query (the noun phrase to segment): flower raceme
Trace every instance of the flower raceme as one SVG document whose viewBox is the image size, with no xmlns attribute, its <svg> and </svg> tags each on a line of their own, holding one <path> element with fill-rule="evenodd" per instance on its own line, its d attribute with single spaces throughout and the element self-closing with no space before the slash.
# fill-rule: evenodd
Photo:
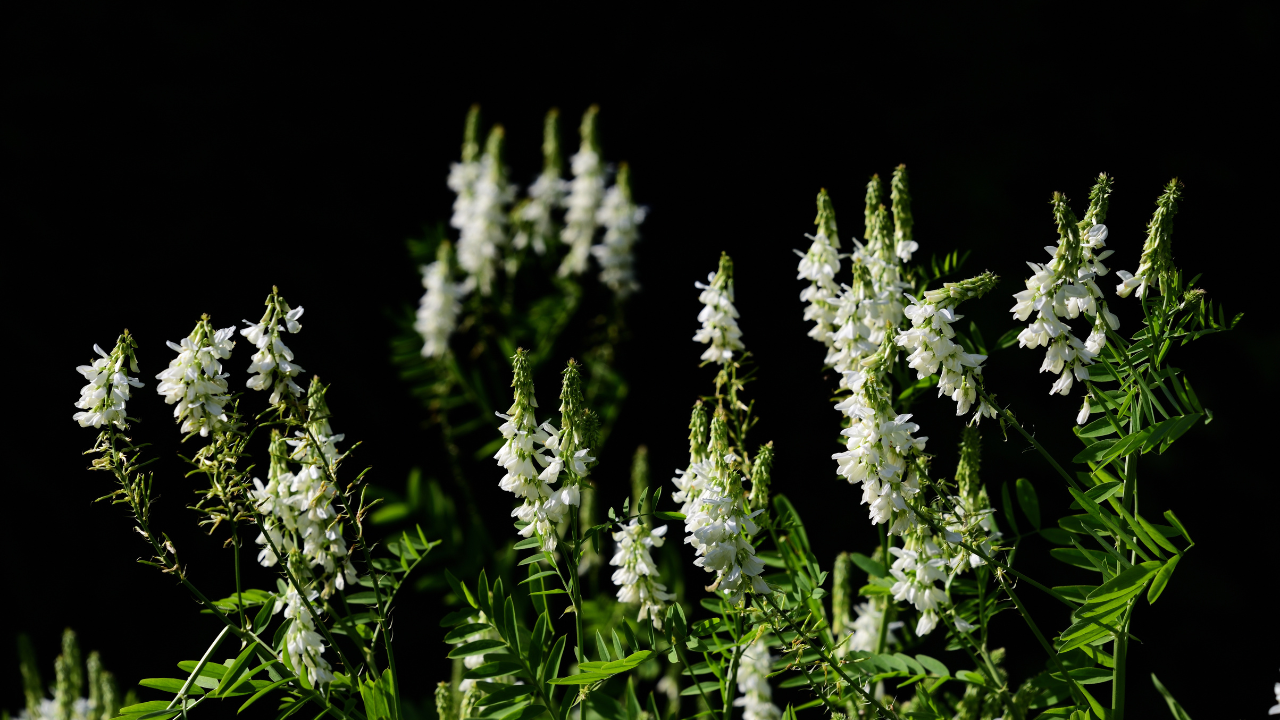
<svg viewBox="0 0 1280 720">
<path fill-rule="evenodd" d="M 315 687 L 333 682 L 333 675 L 329 663 L 321 656 L 326 649 L 320 636 L 316 631 L 314 620 L 301 595 L 293 584 L 289 583 L 285 596 L 277 597 L 272 613 L 278 613 L 283 609 L 285 618 L 292 621 L 288 626 L 284 639 L 286 658 L 294 671 L 299 674 L 305 671 L 311 685 Z M 312 590 L 307 593 L 307 601 L 314 601 L 317 596 L 316 591 Z"/>
<path fill-rule="evenodd" d="M 709 345 L 700 358 L 705 362 L 715 362 L 722 365 L 731 361 L 735 351 L 745 350 L 740 338 L 742 334 L 737 323 L 738 313 L 734 305 L 733 270 L 732 261 L 727 254 L 722 253 L 718 270 L 708 275 L 707 285 L 696 281 L 694 286 L 702 291 L 699 297 L 703 307 L 698 316 L 701 327 L 692 340 Z"/>
<path fill-rule="evenodd" d="M 740 696 L 734 700 L 733 706 L 743 708 L 743 720 L 779 720 L 782 715 L 781 709 L 772 702 L 772 691 L 767 677 L 773 673 L 773 663 L 775 658 L 770 655 L 767 639 L 762 637 L 753 642 L 743 653 L 736 676 L 736 680 Z"/>
<path fill-rule="evenodd" d="M 77 366 L 77 371 L 89 382 L 80 390 L 80 398 L 75 405 L 82 410 L 74 414 L 73 419 L 82 427 L 92 426 L 98 428 L 107 423 L 123 430 L 126 426 L 126 409 L 130 394 L 130 388 L 141 388 L 144 384 L 127 372 L 138 373 L 138 367 L 135 355 L 136 344 L 127 329 L 120 337 L 111 353 L 105 353 L 96 343 L 92 348 L 100 356 L 88 365 Z"/>
<path fill-rule="evenodd" d="M 581 144 L 578 152 L 569 159 L 573 176 L 568 194 L 563 202 L 566 209 L 565 226 L 561 233 L 561 240 L 569 249 L 558 270 L 558 276 L 580 275 L 585 272 L 597 224 L 597 215 L 605 194 L 605 182 L 604 171 L 597 134 L 597 121 L 598 107 L 593 105 L 584 114 L 580 128 Z"/>
<path fill-rule="evenodd" d="M 525 525 L 519 533 L 524 537 L 538 536 L 544 550 L 553 551 L 557 545 L 556 525 L 566 517 L 569 507 L 579 506 L 581 502 L 579 482 L 588 472 L 589 464 L 595 460 L 583 443 L 579 426 L 580 404 L 580 377 L 573 361 L 566 371 L 566 393 L 578 395 L 561 406 L 566 410 L 559 430 L 549 423 L 537 424 L 533 411 L 537 408 L 527 351 L 519 348 L 513 359 L 514 402 L 507 414 L 495 413 L 505 421 L 499 429 L 505 441 L 493 457 L 506 472 L 498 487 L 515 494 L 523 503 L 510 513 Z M 558 489 L 551 487 L 560 480 L 562 474 L 566 476 Z M 535 449 L 535 443 L 542 445 L 542 451 Z M 535 467 L 535 462 L 543 468 L 540 473 Z"/>
<path fill-rule="evenodd" d="M 462 308 L 461 300 L 466 294 L 466 284 L 453 282 L 451 267 L 452 254 L 450 244 L 442 241 L 437 254 L 437 260 L 421 268 L 423 286 L 425 290 L 417 310 L 414 327 L 424 341 L 421 353 L 423 357 L 441 357 L 447 352 L 449 338 L 456 328 Z"/>
<path fill-rule="evenodd" d="M 596 215 L 597 223 L 606 229 L 601 242 L 591 247 L 591 252 L 602 268 L 599 279 L 621 299 L 639 289 L 634 270 L 634 246 L 640 237 L 639 226 L 645 219 L 647 209 L 634 203 L 631 192 L 629 166 L 625 163 L 621 163 L 615 185 L 609 188 Z"/>
<path fill-rule="evenodd" d="M 663 545 L 666 526 L 651 528 L 635 518 L 612 535 L 617 544 L 615 553 L 609 564 L 618 568 L 611 577 L 614 584 L 620 587 L 616 596 L 619 602 L 640 605 L 637 620 L 649 619 L 657 630 L 661 630 L 666 603 L 676 598 L 659 580 L 660 575 L 651 555 L 651 549 Z"/>
<path fill-rule="evenodd" d="M 459 230 L 457 257 L 459 266 L 468 273 L 467 288 L 476 287 L 486 297 L 492 293 L 497 266 L 503 248 L 508 242 L 508 214 L 505 208 L 515 199 L 516 188 L 507 182 L 505 169 L 502 164 L 501 155 L 504 132 L 502 126 L 495 126 L 490 132 L 484 151 L 478 162 L 455 166 L 464 177 L 455 181 L 451 172 L 450 185 L 458 193 L 451 225 Z"/>
<path fill-rule="evenodd" d="M 561 176 L 563 164 L 559 145 L 558 126 L 558 111 L 554 108 L 547 113 L 544 125 L 543 151 L 544 161 L 543 171 L 528 189 L 528 202 L 516 208 L 522 225 L 513 240 L 513 247 L 518 250 L 531 246 L 537 255 L 543 255 L 555 240 L 557 235 L 554 212 L 564 204 L 564 200 L 570 185 Z"/>
<path fill-rule="evenodd" d="M 228 373 L 223 373 L 221 360 L 229 359 L 236 342 L 231 339 L 237 329 L 233 326 L 215 331 L 206 316 L 197 325 L 191 334 L 179 343 L 167 342 L 168 347 L 179 354 L 170 363 L 168 368 L 155 377 L 160 381 L 156 391 L 164 397 L 166 403 L 175 405 L 174 414 L 183 433 L 198 432 L 204 438 L 212 431 L 219 432 L 231 423 L 224 410 L 229 390 L 227 382 Z"/>
<path fill-rule="evenodd" d="M 298 320 L 304 313 L 303 307 L 291 308 L 275 289 L 266 301 L 267 310 L 259 323 L 255 324 L 245 320 L 246 326 L 239 332 L 259 350 L 252 357 L 252 363 L 247 370 L 251 374 L 258 373 L 247 380 L 247 388 L 254 390 L 271 390 L 269 401 L 272 405 L 278 404 L 287 393 L 297 397 L 303 393 L 303 389 L 294 380 L 304 369 L 294 362 L 294 355 L 281 339 L 281 332 L 285 330 L 292 334 L 298 333 L 302 327 Z"/>
</svg>

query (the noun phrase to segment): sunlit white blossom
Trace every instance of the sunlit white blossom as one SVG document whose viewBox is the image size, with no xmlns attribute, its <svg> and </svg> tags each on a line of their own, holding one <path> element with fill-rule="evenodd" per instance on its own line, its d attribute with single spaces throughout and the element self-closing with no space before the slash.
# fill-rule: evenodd
<svg viewBox="0 0 1280 720">
<path fill-rule="evenodd" d="M 634 246 L 640 237 L 639 228 L 647 213 L 647 209 L 632 202 L 627 168 L 624 163 L 618 175 L 617 183 L 608 190 L 596 215 L 596 223 L 606 229 L 601 242 L 591 247 L 591 252 L 601 267 L 600 280 L 622 299 L 640 288 L 635 278 Z"/>
<path fill-rule="evenodd" d="M 170 363 L 168 368 L 155 377 L 160 381 L 156 391 L 164 397 L 166 404 L 175 404 L 174 417 L 181 423 L 180 430 L 184 433 L 198 431 L 202 437 L 207 437 L 211 431 L 220 431 L 230 422 L 223 408 L 228 401 L 228 373 L 223 373 L 220 361 L 229 358 L 235 343 L 231 338 L 235 332 L 235 327 L 229 327 L 210 333 L 214 329 L 202 320 L 194 333 L 179 343 L 167 342 L 168 347 L 179 354 Z"/>
<path fill-rule="evenodd" d="M 772 702 L 772 690 L 768 681 L 775 658 L 770 655 L 767 639 L 762 637 L 755 641 L 744 651 L 737 671 L 736 678 L 739 695 L 733 702 L 734 707 L 743 707 L 743 720 L 780 720 L 782 713 L 781 709 Z"/>
<path fill-rule="evenodd" d="M 80 398 L 74 405 L 82 411 L 74 414 L 73 419 L 82 427 L 92 426 L 98 428 L 105 424 L 113 424 L 123 430 L 126 426 L 126 409 L 130 394 L 130 388 L 142 388 L 144 383 L 126 373 L 126 360 L 128 360 L 128 370 L 135 373 L 139 370 L 131 352 L 132 340 L 126 334 L 110 355 L 95 344 L 92 349 L 100 356 L 88 365 L 77 366 L 77 370 L 88 383 L 80 389 Z"/>
<path fill-rule="evenodd" d="M 614 584 L 620 586 L 616 596 L 619 602 L 640 605 L 637 620 L 649 619 L 656 629 L 661 629 L 665 603 L 674 599 L 675 595 L 667 591 L 666 586 L 658 581 L 660 574 L 651 554 L 651 549 L 662 546 L 667 527 L 650 528 L 635 518 L 612 535 L 618 546 L 609 564 L 618 568 L 613 573 L 611 578 Z"/>
<path fill-rule="evenodd" d="M 465 294 L 465 283 L 454 283 L 446 257 L 421 267 L 423 285 L 425 290 L 417 310 L 414 327 L 424 341 L 421 353 L 423 357 L 440 357 L 448 351 L 448 339 L 457 326 L 458 318 L 462 308 L 461 299 Z"/>
<path fill-rule="evenodd" d="M 272 613 L 278 613 L 283 609 L 285 618 L 292 621 L 287 627 L 284 638 L 284 647 L 288 663 L 294 672 L 300 674 L 305 671 L 310 684 L 317 687 L 332 682 L 333 676 L 330 665 L 322 656 L 326 648 L 320 635 L 316 632 L 315 623 L 310 611 L 305 606 L 303 597 L 290 582 L 284 597 L 278 597 Z M 308 590 L 306 599 L 314 601 L 319 595 L 313 590 Z"/>
</svg>

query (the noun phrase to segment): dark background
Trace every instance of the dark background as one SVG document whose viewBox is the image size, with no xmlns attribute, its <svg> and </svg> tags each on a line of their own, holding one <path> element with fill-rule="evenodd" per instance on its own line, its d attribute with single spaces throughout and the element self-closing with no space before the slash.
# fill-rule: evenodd
<svg viewBox="0 0 1280 720">
<path fill-rule="evenodd" d="M 145 388 L 131 406 L 166 457 L 178 444 L 151 379 L 201 311 L 221 325 L 255 315 L 273 282 L 308 313 L 294 347 L 303 365 L 331 380 L 335 426 L 365 443 L 357 462 L 374 464 L 372 481 L 399 489 L 411 466 L 439 467 L 438 448 L 388 358 L 394 316 L 422 293 L 403 241 L 451 212 L 445 180 L 469 103 L 482 102 L 486 121 L 505 124 L 514 181 L 527 186 L 540 167 L 541 116 L 552 105 L 563 109 L 566 147 L 576 146 L 576 116 L 598 101 L 605 157 L 632 162 L 636 197 L 652 209 L 638 254 L 643 291 L 630 310 L 633 336 L 622 360 L 633 390 L 598 475 L 608 503 L 625 496 L 627 459 L 637 442 L 649 444 L 656 481 L 684 462 L 687 404 L 707 388 L 713 371 L 697 368 L 695 281 L 713 268 L 721 248 L 734 254 L 744 340 L 760 361 L 758 438 L 777 442 L 776 489 L 792 497 L 822 548 L 868 552 L 876 544 L 856 490 L 836 481 L 829 456 L 837 427 L 817 344 L 806 338 L 792 248 L 806 248 L 817 187 L 831 191 L 846 241 L 860 234 L 862 185 L 903 161 L 910 167 L 920 256 L 972 247 L 968 271 L 990 269 L 1005 278 L 993 296 L 965 308 L 992 341 L 1011 326 L 1008 297 L 1056 237 L 1047 202 L 1053 190 L 1066 192 L 1082 212 L 1091 180 L 1103 169 L 1117 177 L 1110 216 L 1112 268 L 1135 270 L 1146 224 L 1163 183 L 1177 175 L 1187 186 L 1175 227 L 1174 255 L 1229 312 L 1247 312 L 1237 332 L 1204 340 L 1175 356 L 1217 418 L 1164 456 L 1144 460 L 1144 507 L 1175 509 L 1198 542 L 1155 607 L 1142 604 L 1132 629 L 1145 642 L 1131 652 L 1131 705 L 1144 718 L 1166 713 L 1146 677 L 1156 671 L 1195 717 L 1262 715 L 1277 677 L 1275 475 L 1273 468 L 1274 334 L 1274 12 L 1262 4 L 1168 3 L 1120 17 L 1099 6 L 1021 3 L 980 14 L 918 6 L 897 12 L 748 17 L 744 9 L 703 14 L 635 8 L 587 24 L 593 10 L 555 19 L 471 5 L 432 15 L 263 11 L 245 6 L 182 14 L 69 4 L 5 20 L 2 137 L 7 225 L 4 292 L 10 316 L 4 640 L 29 632 L 48 676 L 62 626 L 74 626 L 124 682 L 171 674 L 178 659 L 198 657 L 214 626 L 170 579 L 130 561 L 145 550 L 118 509 L 90 502 L 109 491 L 108 478 L 83 471 L 93 434 L 70 423 L 81 364 L 127 326 L 140 339 Z M 1077 450 L 1068 428 L 1079 401 L 1045 395 L 1051 380 L 1036 373 L 1043 352 L 1007 350 L 988 360 L 988 383 L 1060 458 Z M 183 516 L 187 487 L 176 463 L 160 465 L 161 525 L 171 533 L 201 586 L 227 588 L 230 564 Z M 1068 497 L 1036 452 L 987 426 L 983 477 L 992 489 L 1021 475 L 1034 480 L 1049 518 L 1065 512 Z M 401 667 L 423 696 L 444 673 L 435 602 L 400 604 L 397 641 L 424 658 Z M 949 401 L 926 399 L 913 408 L 942 474 L 952 467 L 959 427 Z M 1016 678 L 1039 670 L 1045 659 L 1012 613 L 996 621 Z M 1080 583 L 1030 540 L 1018 560 L 1034 574 Z M 15 655 L 0 651 L 0 707 L 22 705 Z M 1029 588 L 1023 595 L 1050 629 L 1067 621 L 1059 609 Z M 476 493 L 498 505 L 489 521 L 502 533 L 507 505 L 496 476 Z M 1133 300 L 1118 303 L 1125 332 L 1138 327 Z"/>
</svg>

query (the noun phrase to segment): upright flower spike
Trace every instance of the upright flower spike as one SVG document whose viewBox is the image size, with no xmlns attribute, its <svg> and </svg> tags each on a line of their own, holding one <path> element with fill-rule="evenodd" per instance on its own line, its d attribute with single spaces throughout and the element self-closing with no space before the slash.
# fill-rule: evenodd
<svg viewBox="0 0 1280 720">
<path fill-rule="evenodd" d="M 229 390 L 227 380 L 229 373 L 223 373 L 221 361 L 230 358 L 235 341 L 231 339 L 236 330 L 234 326 L 215 331 L 208 315 L 204 315 L 190 334 L 179 343 L 167 342 L 168 347 L 178 353 L 167 369 L 156 376 L 160 382 L 156 391 L 164 397 L 167 404 L 176 405 L 174 412 L 182 433 L 198 432 L 203 437 L 222 431 L 234 424 L 224 411 Z"/>
<path fill-rule="evenodd" d="M 689 427 L 689 446 L 690 458 L 688 466 L 684 469 L 677 469 L 672 481 L 679 489 L 671 495 L 674 502 L 682 503 L 680 513 L 688 517 L 696 510 L 699 499 L 706 488 L 707 478 L 700 473 L 708 456 L 709 431 L 707 411 L 701 400 L 695 402 L 692 412 Z"/>
<path fill-rule="evenodd" d="M 709 274 L 707 284 L 695 281 L 695 287 L 701 290 L 699 300 L 704 306 L 697 317 L 702 326 L 692 340 L 709 345 L 700 358 L 705 362 L 715 362 L 722 365 L 732 360 L 735 351 L 745 350 L 740 338 L 742 334 L 737 322 L 738 314 L 734 304 L 733 265 L 730 257 L 722 252 L 717 271 Z"/>
<path fill-rule="evenodd" d="M 646 217 L 647 208 L 635 204 L 632 198 L 629 165 L 621 162 L 615 183 L 607 192 L 596 216 L 596 223 L 606 229 L 601 243 L 591 246 L 591 252 L 602 268 L 599 279 L 621 299 L 638 290 L 640 286 L 635 278 L 634 246 L 640 238 L 639 227 Z"/>
<path fill-rule="evenodd" d="M 544 125 L 543 156 L 544 160 L 542 172 L 528 190 L 529 200 L 518 210 L 522 227 L 513 240 L 513 247 L 520 249 L 531 246 L 536 254 L 543 255 L 549 246 L 556 242 L 558 233 L 553 215 L 554 211 L 562 206 L 570 184 L 562 179 L 563 163 L 559 140 L 558 110 L 553 108 L 547 113 Z"/>
<path fill-rule="evenodd" d="M 981 442 L 977 428 L 967 426 L 962 432 L 956 476 L 958 495 L 949 499 L 955 503 L 952 512 L 942 514 L 945 543 L 954 544 L 962 540 L 982 550 L 984 554 L 990 554 L 991 542 L 1001 537 L 992 520 L 993 511 L 985 487 L 979 477 Z M 975 568 L 985 563 L 981 556 L 971 553 L 956 545 L 949 545 L 948 549 L 953 553 L 948 563 L 953 571 L 959 572 L 971 567 Z"/>
<path fill-rule="evenodd" d="M 808 334 L 831 348 L 837 312 L 836 299 L 840 294 L 840 288 L 834 279 L 840 268 L 840 245 L 833 206 L 825 189 L 821 189 L 817 197 L 816 235 L 808 236 L 813 242 L 806 254 L 797 253 L 801 258 L 798 269 L 797 279 L 808 280 L 810 284 L 800 295 L 800 301 L 808 303 L 803 316 L 806 321 L 813 320 L 815 324 Z"/>
<path fill-rule="evenodd" d="M 913 437 L 919 426 L 909 421 L 912 414 L 894 414 L 883 377 L 891 363 L 893 343 L 884 343 L 876 354 L 864 362 L 861 370 L 847 371 L 845 385 L 852 393 L 835 408 L 847 416 L 851 425 L 841 432 L 846 438 L 846 451 L 832 455 L 838 466 L 837 472 L 851 484 L 860 483 L 863 488 L 862 503 L 869 506 L 869 515 L 873 524 L 889 523 L 888 534 L 902 535 L 920 522 L 907 503 L 921 490 L 916 460 L 923 451 L 928 437 Z"/>
<path fill-rule="evenodd" d="M 292 621 L 285 632 L 284 643 L 286 665 L 298 676 L 305 672 L 311 685 L 317 687 L 330 683 L 333 679 L 331 667 L 322 656 L 326 649 L 320 635 L 316 632 L 315 625 L 311 612 L 307 610 L 301 592 L 290 582 L 285 595 L 277 598 L 272 613 L 278 613 L 283 609 L 285 618 Z M 319 595 L 313 590 L 307 590 L 307 600 L 313 600 Z"/>
<path fill-rule="evenodd" d="M 452 281 L 452 245 L 446 241 L 441 243 L 437 251 L 437 261 L 421 267 L 422 280 L 425 291 L 417 311 L 414 328 L 425 341 L 421 351 L 422 357 L 442 357 L 448 350 L 448 340 L 455 329 L 462 309 L 461 300 L 466 293 L 466 284 Z"/>
<path fill-rule="evenodd" d="M 930 540 L 912 532 L 906 539 L 905 547 L 891 547 L 888 551 L 896 557 L 889 570 L 895 581 L 891 589 L 894 601 L 911 603 L 920 614 L 915 630 L 916 634 L 922 636 L 931 632 L 938 625 L 939 609 L 950 602 L 945 592 L 934 583 L 946 580 L 946 564 L 941 550 Z"/>
<path fill-rule="evenodd" d="M 72 718 L 75 710 L 79 709 L 82 715 L 85 708 L 76 708 L 82 703 L 81 694 L 84 684 L 84 677 L 78 640 L 73 630 L 66 628 L 62 640 L 62 654 L 55 659 L 55 700 L 60 718 Z"/>
<path fill-rule="evenodd" d="M 130 388 L 142 388 L 144 383 L 127 374 L 139 372 L 135 354 L 137 344 L 126 329 L 109 354 L 95 344 L 92 349 L 100 356 L 88 365 L 77 366 L 77 371 L 89 382 L 80 389 L 80 397 L 75 406 L 81 410 L 74 414 L 72 419 L 82 427 L 92 426 L 99 429 L 103 424 L 112 424 L 121 429 L 127 428 L 126 408 L 130 395 Z"/>
<path fill-rule="evenodd" d="M 1148 224 L 1147 236 L 1137 271 L 1132 275 L 1126 271 L 1118 271 L 1117 275 L 1123 280 L 1117 287 L 1117 294 L 1125 298 L 1136 289 L 1137 297 L 1143 297 L 1152 283 L 1157 286 L 1161 295 L 1165 293 L 1166 281 L 1174 271 L 1171 248 L 1173 219 L 1177 212 L 1183 185 L 1175 178 L 1165 186 L 1164 192 L 1157 201 L 1157 208 Z"/>
<path fill-rule="evenodd" d="M 705 478 L 706 485 L 695 502 L 693 514 L 687 516 L 685 522 L 687 536 L 685 542 L 693 546 L 698 557 L 693 564 L 717 575 L 716 580 L 707 590 L 718 590 L 730 604 L 740 604 L 746 591 L 762 594 L 773 592 L 760 576 L 765 565 L 755 556 L 755 549 L 749 538 L 759 532 L 759 527 L 752 519 L 764 510 L 748 511 L 741 476 L 734 468 L 740 459 L 729 450 L 727 416 L 723 409 L 717 409 L 711 423 L 710 458 L 690 470 Z"/>
<path fill-rule="evenodd" d="M 247 381 L 247 388 L 260 391 L 271 390 L 270 404 L 277 405 L 287 393 L 299 397 L 304 391 L 293 379 L 305 370 L 294 362 L 294 355 L 281 339 L 281 333 L 286 330 L 292 334 L 299 333 L 301 326 L 298 320 L 304 313 L 304 307 L 291 308 L 275 287 L 265 302 L 267 308 L 261 320 L 256 324 L 243 320 L 247 326 L 239 331 L 259 351 L 252 356 L 252 362 L 248 369 L 249 374 L 257 373 Z"/>
<path fill-rule="evenodd" d="M 660 575 L 651 555 L 651 549 L 663 545 L 667 525 L 652 528 L 634 518 L 612 535 L 617 544 L 616 552 L 610 561 L 610 565 L 617 567 L 611 578 L 613 583 L 620 587 L 616 596 L 619 602 L 640 605 L 637 621 L 649 619 L 657 630 L 661 630 L 666 603 L 676 598 L 659 580 Z"/>
<path fill-rule="evenodd" d="M 773 442 L 771 441 L 759 448 L 752 468 L 751 481 L 751 490 L 749 496 L 749 507 L 753 510 L 767 509 L 769 501 L 769 489 L 771 482 L 771 473 L 774 456 L 774 449 Z"/>
<path fill-rule="evenodd" d="M 558 490 L 546 490 L 537 510 L 538 517 L 550 525 L 560 523 L 571 507 L 581 507 L 581 482 L 588 472 L 588 464 L 594 460 L 586 443 L 585 411 L 581 385 L 581 376 L 578 364 L 571 359 L 562 375 L 561 412 L 561 425 L 558 430 L 549 423 L 544 423 L 539 430 L 544 434 L 539 440 L 551 455 L 538 454 L 533 457 L 545 468 L 537 478 L 546 486 L 554 484 L 563 476 L 564 481 Z"/>
<path fill-rule="evenodd" d="M 451 164 L 446 186 L 456 194 L 450 224 L 457 230 L 474 224 L 476 197 L 476 186 L 480 179 L 482 172 L 480 160 L 481 150 L 479 142 L 480 110 L 479 105 L 472 105 L 467 115 L 464 128 L 464 139 L 461 150 L 461 162 Z"/>
<path fill-rule="evenodd" d="M 912 255 L 920 246 L 913 240 L 913 217 L 911 213 L 911 205 L 906 166 L 901 163 L 895 170 L 891 179 L 891 194 L 892 210 L 894 221 L 894 253 L 903 262 L 908 262 L 912 259 Z"/>
<path fill-rule="evenodd" d="M 581 143 L 579 150 L 570 160 L 573 177 L 568 195 L 565 199 L 566 217 L 561 239 L 569 249 L 558 270 L 559 277 L 582 274 L 587 268 L 587 263 L 597 224 L 597 214 L 605 193 L 604 167 L 600 153 L 597 130 L 598 106 L 592 105 L 584 114 L 580 128 Z"/>
<path fill-rule="evenodd" d="M 527 351 L 520 347 L 512 358 L 514 401 L 507 414 L 497 413 L 505 422 L 499 427 L 505 442 L 493 457 L 506 472 L 498 485 L 504 490 L 511 492 L 523 501 L 511 514 L 526 524 L 519 533 L 525 538 L 535 534 L 542 539 L 544 548 L 554 549 L 556 542 L 553 525 L 537 512 L 550 493 L 534 466 L 534 442 L 544 443 L 549 439 L 548 434 L 539 427 L 533 412 L 537 406 Z"/>
<path fill-rule="evenodd" d="M 1109 233 L 1105 225 L 1078 221 L 1061 193 L 1054 193 L 1052 204 L 1059 235 L 1058 246 L 1046 246 L 1045 250 L 1054 257 L 1045 265 L 1027 263 L 1034 275 L 1026 281 L 1026 289 L 1014 295 L 1017 303 L 1010 309 L 1016 319 L 1026 321 L 1034 311 L 1038 317 L 1018 336 L 1020 346 L 1034 348 L 1042 345 L 1048 350 L 1040 372 L 1050 371 L 1059 376 L 1049 392 L 1068 395 L 1075 380 L 1088 378 L 1088 367 L 1105 344 L 1105 327 L 1119 328 L 1118 318 L 1108 311 L 1101 291 L 1093 279 L 1108 272 L 1102 262 L 1112 251 L 1102 251 Z M 1104 218 L 1112 179 L 1103 174 L 1091 193 L 1091 204 L 1085 218 L 1096 222 Z M 1084 343 L 1075 337 L 1066 321 L 1079 317 L 1082 313 L 1094 317 L 1093 332 Z"/>
<path fill-rule="evenodd" d="M 490 132 L 483 153 L 478 163 L 478 173 L 471 187 L 471 199 L 464 207 L 466 212 L 460 215 L 456 210 L 452 223 L 459 231 L 457 254 L 459 266 L 468 273 L 470 285 L 479 289 L 480 293 L 486 296 L 492 293 L 497 266 L 503 248 L 508 242 L 507 228 L 508 214 L 504 208 L 514 200 L 515 190 L 508 182 L 502 161 L 503 127 L 497 124 Z"/>
<path fill-rule="evenodd" d="M 957 403 L 957 415 L 964 415 L 977 399 L 977 376 L 980 375 L 985 355 L 967 353 L 959 343 L 951 341 L 955 334 L 951 325 L 964 316 L 955 313 L 954 309 L 965 300 L 982 296 L 995 286 L 998 277 L 988 271 L 981 275 L 956 283 L 945 283 L 942 288 L 925 292 L 923 299 L 912 298 L 912 305 L 904 309 L 904 314 L 912 321 L 912 329 L 900 331 L 895 338 L 895 344 L 909 351 L 908 365 L 918 373 L 918 379 L 923 379 L 941 371 L 939 383 L 939 396 L 946 395 Z M 981 405 L 974 417 L 975 421 L 990 410 Z"/>
<path fill-rule="evenodd" d="M 759 637 L 743 653 L 736 676 L 739 695 L 734 701 L 733 706 L 744 708 L 742 720 L 780 720 L 783 711 L 772 702 L 772 691 L 767 678 L 773 671 L 774 658 L 769 653 L 768 642 L 765 637 Z"/>
</svg>

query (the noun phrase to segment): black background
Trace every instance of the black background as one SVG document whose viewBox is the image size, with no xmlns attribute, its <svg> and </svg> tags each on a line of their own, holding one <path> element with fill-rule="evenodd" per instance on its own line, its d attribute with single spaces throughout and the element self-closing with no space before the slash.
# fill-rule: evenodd
<svg viewBox="0 0 1280 720">
<path fill-rule="evenodd" d="M 869 174 L 910 166 L 921 255 L 973 247 L 969 270 L 992 269 L 1005 279 L 992 296 L 965 309 L 992 340 L 1013 325 L 1006 311 L 1027 270 L 1056 238 L 1047 201 L 1059 189 L 1082 211 L 1091 180 L 1102 169 L 1117 177 L 1110 216 L 1112 268 L 1135 270 L 1147 219 L 1163 183 L 1177 175 L 1187 186 L 1175 227 L 1175 259 L 1232 312 L 1247 312 L 1238 331 L 1202 341 L 1176 356 L 1217 418 L 1163 457 L 1144 458 L 1144 507 L 1175 508 L 1198 542 L 1157 606 L 1142 605 L 1132 629 L 1145 642 L 1131 652 L 1131 704 L 1142 718 L 1166 713 L 1146 677 L 1156 671 L 1195 717 L 1262 715 L 1277 677 L 1274 431 L 1274 110 L 1274 12 L 1262 4 L 1168 3 L 1119 17 L 1101 6 L 1021 3 L 978 14 L 919 5 L 892 13 L 805 11 L 787 19 L 736 8 L 702 14 L 634 7 L 551 16 L 471 5 L 429 15 L 264 11 L 246 6 L 181 14 L 68 4 L 5 20 L 3 144 L 7 216 L 4 290 L 9 311 L 4 646 L 27 631 L 49 675 L 62 626 L 73 625 L 123 681 L 174 674 L 174 661 L 198 656 L 214 627 L 171 580 L 130 561 L 145 550 L 118 509 L 90 502 L 110 489 L 79 454 L 94 436 L 70 423 L 80 365 L 127 326 L 139 338 L 146 388 L 131 407 L 165 456 L 178 444 L 151 380 L 201 311 L 222 325 L 254 315 L 272 283 L 308 311 L 294 348 L 304 366 L 334 383 L 335 427 L 365 444 L 358 459 L 374 465 L 372 481 L 399 489 L 410 466 L 438 467 L 442 458 L 387 357 L 393 317 L 422 293 L 402 241 L 451 211 L 445 180 L 470 102 L 506 127 L 513 179 L 527 185 L 538 171 L 542 113 L 561 107 L 569 147 L 580 111 L 598 101 L 606 159 L 632 162 L 636 197 L 651 208 L 638 258 L 644 290 L 631 307 L 632 340 L 622 361 L 633 389 L 599 473 L 607 503 L 625 496 L 627 460 L 636 443 L 648 443 L 657 481 L 684 461 L 687 404 L 707 387 L 713 371 L 697 368 L 695 281 L 713 268 L 721 248 L 734 254 L 745 341 L 762 367 L 757 439 L 777 442 L 776 488 L 792 497 L 822 548 L 868 551 L 876 544 L 856 490 L 836 481 L 828 457 L 837 426 L 817 344 L 806 338 L 792 248 L 806 248 L 817 187 L 831 191 L 846 239 L 859 234 L 862 188 Z M 989 359 L 987 381 L 1056 455 L 1070 457 L 1078 446 L 1067 429 L 1079 401 L 1045 395 L 1051 380 L 1036 373 L 1042 352 L 1008 350 Z M 160 464 L 161 518 L 202 586 L 226 588 L 230 566 L 181 509 L 188 490 L 177 463 Z M 434 602 L 401 604 L 396 635 L 411 693 L 425 695 L 445 671 Z M 1036 481 L 1048 518 L 1063 512 L 1069 499 L 1042 460 L 1017 437 L 1004 441 L 988 427 L 983 477 L 992 488 L 1022 475 Z M 940 469 L 951 467 L 959 430 L 948 401 L 925 400 L 914 408 Z M 996 622 L 1016 677 L 1038 671 L 1045 659 L 1011 612 Z M 0 651 L 0 705 L 17 710 L 22 700 L 14 655 Z M 1048 547 L 1030 540 L 1018 563 L 1073 583 L 1069 568 L 1046 562 Z M 1048 628 L 1062 627 L 1066 615 L 1031 589 L 1022 593 Z M 507 505 L 496 476 L 476 493 L 497 505 L 489 520 L 501 533 Z M 1135 301 L 1121 302 L 1122 330 L 1136 329 Z"/>
</svg>

